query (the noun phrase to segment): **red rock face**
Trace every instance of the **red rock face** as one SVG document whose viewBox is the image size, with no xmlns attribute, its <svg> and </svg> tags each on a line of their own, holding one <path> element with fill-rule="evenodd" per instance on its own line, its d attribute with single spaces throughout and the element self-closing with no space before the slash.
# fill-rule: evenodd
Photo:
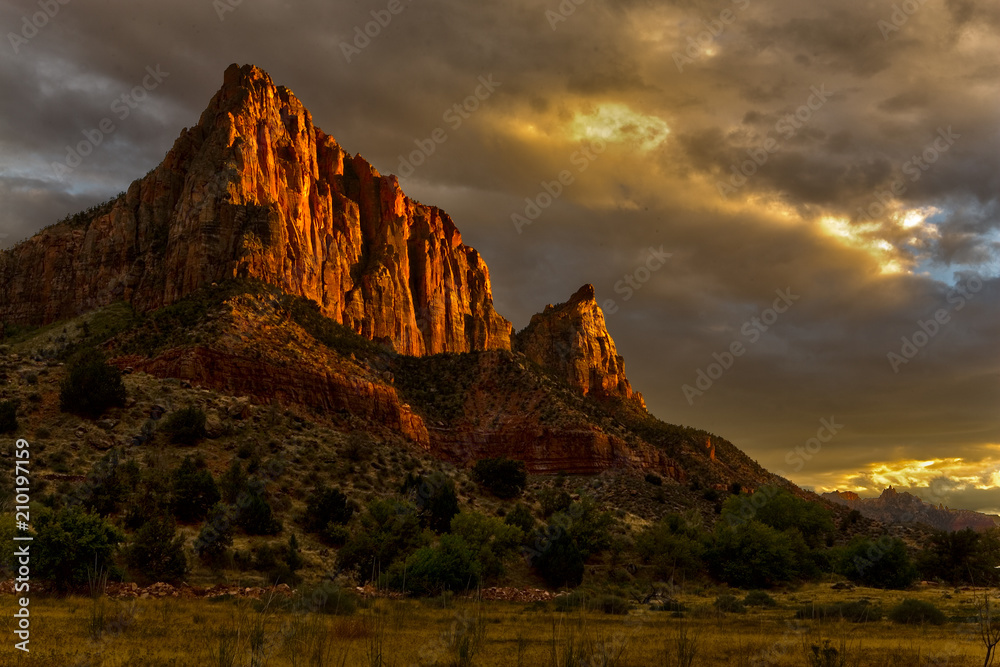
<svg viewBox="0 0 1000 667">
<path fill-rule="evenodd" d="M 517 334 L 516 345 L 529 359 L 551 370 L 587 395 L 597 397 L 616 396 L 636 401 L 645 407 L 641 394 L 633 391 L 625 375 L 623 358 L 617 354 L 615 344 L 607 330 L 603 314 L 595 299 L 593 285 L 584 285 L 567 302 L 554 306 L 548 305 L 543 312 L 533 316 L 528 326 Z"/>
<path fill-rule="evenodd" d="M 207 283 L 235 277 L 256 278 L 318 302 L 324 314 L 371 339 L 388 340 L 399 352 L 412 355 L 510 348 L 511 325 L 493 310 L 488 268 L 476 250 L 465 245 L 448 214 L 405 197 L 394 176 L 383 177 L 360 156 L 351 156 L 313 124 L 311 116 L 289 89 L 275 86 L 267 74 L 253 66 L 228 68 L 223 84 L 194 128 L 184 130 L 160 166 L 134 184 L 111 208 L 80 227 L 58 224 L 0 255 L 0 322 L 47 323 L 125 298 L 142 312 L 169 304 Z"/>
</svg>

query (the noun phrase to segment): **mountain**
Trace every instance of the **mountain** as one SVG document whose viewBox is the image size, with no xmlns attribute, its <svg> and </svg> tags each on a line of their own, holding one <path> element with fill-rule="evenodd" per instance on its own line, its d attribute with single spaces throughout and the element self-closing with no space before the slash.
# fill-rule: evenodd
<svg viewBox="0 0 1000 667">
<path fill-rule="evenodd" d="M 824 498 L 856 510 L 865 516 L 885 524 L 922 523 L 939 530 L 948 531 L 956 531 L 971 528 L 978 531 L 984 531 L 996 527 L 998 517 L 969 510 L 959 510 L 947 508 L 942 505 L 934 506 L 907 492 L 899 492 L 890 486 L 884 490 L 878 498 L 865 499 L 852 492 L 835 491 L 821 494 Z"/>
<path fill-rule="evenodd" d="M 92 216 L 49 228 L 0 256 L 0 320 L 10 324 L 39 324 L 73 316 L 122 299 L 144 313 L 173 303 L 202 286 L 232 278 L 254 278 L 316 301 L 324 315 L 369 338 L 387 340 L 399 352 L 412 355 L 510 348 L 511 325 L 493 310 L 488 268 L 477 251 L 465 245 L 451 218 L 441 210 L 415 202 L 402 194 L 395 176 L 384 177 L 359 155 L 351 156 L 313 124 L 312 117 L 289 89 L 274 85 L 267 74 L 254 66 L 232 66 L 225 71 L 224 82 L 195 127 L 183 131 L 161 164 Z"/>
<path fill-rule="evenodd" d="M 38 328 L 21 351 L 32 360 L 59 359 L 98 348 L 125 371 L 166 378 L 260 403 L 301 407 L 349 432 L 363 431 L 380 442 L 394 442 L 466 466 L 484 457 L 507 456 L 525 461 L 530 472 L 596 474 L 611 470 L 658 474 L 678 491 L 701 490 L 697 503 L 716 510 L 723 490 L 777 483 L 805 497 L 817 498 L 760 467 L 733 444 L 706 431 L 663 423 L 647 412 L 640 393 L 633 391 L 590 284 L 561 304 L 548 306 L 515 336 L 510 323 L 494 310 L 487 266 L 477 251 L 465 244 L 448 214 L 405 197 L 395 176 L 383 176 L 359 155 L 351 156 L 319 128 L 296 96 L 255 66 L 232 66 L 195 127 L 183 130 L 161 164 L 110 203 L 53 225 L 0 255 L 0 319 L 5 331 Z"/>
</svg>

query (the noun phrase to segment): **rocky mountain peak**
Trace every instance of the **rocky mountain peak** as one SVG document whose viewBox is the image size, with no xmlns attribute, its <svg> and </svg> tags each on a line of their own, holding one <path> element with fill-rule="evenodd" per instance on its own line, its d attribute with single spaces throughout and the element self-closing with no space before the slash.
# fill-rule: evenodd
<svg viewBox="0 0 1000 667">
<path fill-rule="evenodd" d="M 39 324 L 70 317 L 122 299 L 144 312 L 173 303 L 204 285 L 234 277 L 256 279 L 317 302 L 323 314 L 366 337 L 391 344 L 399 352 L 412 355 L 511 348 L 511 325 L 493 309 L 488 269 L 478 252 L 465 244 L 447 213 L 406 198 L 394 176 L 384 177 L 359 155 L 351 156 L 313 123 L 312 117 L 289 89 L 275 86 L 266 72 L 250 65 L 228 67 L 222 85 L 194 128 L 183 130 L 159 167 L 130 186 L 127 193 L 81 222 L 60 223 L 0 255 L 0 323 Z"/>
<path fill-rule="evenodd" d="M 603 313 L 596 301 L 594 287 L 586 283 L 564 303 L 546 306 L 543 312 L 533 316 L 528 326 L 516 336 L 516 345 L 528 358 L 562 377 L 585 394 L 597 397 L 618 397 L 636 401 L 644 407 L 642 395 L 633 391 L 624 371 L 624 359 L 618 355 L 614 342 L 607 329 Z"/>
</svg>

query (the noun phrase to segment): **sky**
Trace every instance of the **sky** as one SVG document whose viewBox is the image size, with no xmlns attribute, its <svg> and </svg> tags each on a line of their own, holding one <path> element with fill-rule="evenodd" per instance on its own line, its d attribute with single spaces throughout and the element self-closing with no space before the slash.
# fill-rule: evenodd
<svg viewBox="0 0 1000 667">
<path fill-rule="evenodd" d="M 195 124 L 231 63 L 258 65 L 303 101 L 320 128 L 385 173 L 397 173 L 407 195 L 445 209 L 489 264 L 496 308 L 519 329 L 547 304 L 563 302 L 583 284 L 593 284 L 633 386 L 643 393 L 651 412 L 665 421 L 703 428 L 731 440 L 767 468 L 813 490 L 852 490 L 871 497 L 890 484 L 946 506 L 1000 512 L 1000 39 L 1000 4 L 985 0 L 842 0 L 818 3 L 784 0 L 485 0 L 355 0 L 330 3 L 267 0 L 125 1 L 0 1 L 0 249 L 71 213 L 108 199 L 159 163 L 183 128 Z M 68 149 L 82 143 L 87 153 L 76 164 Z"/>
</svg>

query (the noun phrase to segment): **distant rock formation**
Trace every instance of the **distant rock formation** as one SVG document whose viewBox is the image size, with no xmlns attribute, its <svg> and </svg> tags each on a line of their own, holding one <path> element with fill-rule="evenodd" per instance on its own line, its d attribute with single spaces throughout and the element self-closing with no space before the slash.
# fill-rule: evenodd
<svg viewBox="0 0 1000 667">
<path fill-rule="evenodd" d="M 968 510 L 956 510 L 947 508 L 940 504 L 936 507 L 907 492 L 899 492 L 891 486 L 883 491 L 879 498 L 864 499 L 853 492 L 834 491 L 822 494 L 822 497 L 857 510 L 863 515 L 886 524 L 901 523 L 923 523 L 939 530 L 956 531 L 971 528 L 978 531 L 984 531 L 997 526 L 999 517 Z"/>
</svg>

